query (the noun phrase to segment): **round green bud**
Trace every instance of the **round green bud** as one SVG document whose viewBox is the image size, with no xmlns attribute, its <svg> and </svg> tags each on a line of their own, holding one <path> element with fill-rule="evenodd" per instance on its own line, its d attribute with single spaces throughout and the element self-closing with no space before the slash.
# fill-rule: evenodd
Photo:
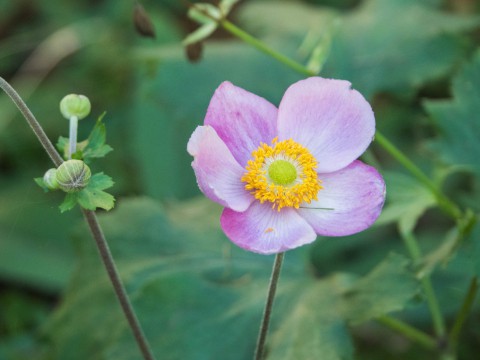
<svg viewBox="0 0 480 360">
<path fill-rule="evenodd" d="M 56 180 L 60 189 L 68 193 L 76 192 L 81 190 L 88 185 L 91 177 L 91 172 L 89 168 L 83 161 L 79 160 L 68 160 L 58 167 L 56 174 Z"/>
<path fill-rule="evenodd" d="M 43 180 L 46 186 L 49 190 L 55 190 L 60 188 L 56 179 L 56 175 L 57 169 L 53 168 L 51 169 L 49 169 L 44 175 Z"/>
<path fill-rule="evenodd" d="M 89 100 L 86 96 L 82 95 L 73 94 L 69 94 L 62 99 L 60 103 L 60 110 L 63 116 L 67 119 L 69 119 L 74 116 L 79 120 L 85 118 L 89 114 L 91 109 L 91 105 Z"/>
</svg>

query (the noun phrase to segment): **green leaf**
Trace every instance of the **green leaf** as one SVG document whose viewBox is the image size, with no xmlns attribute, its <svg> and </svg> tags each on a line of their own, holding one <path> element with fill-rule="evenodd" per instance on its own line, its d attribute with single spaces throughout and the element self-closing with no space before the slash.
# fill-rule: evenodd
<svg viewBox="0 0 480 360">
<path fill-rule="evenodd" d="M 90 210 L 94 210 L 97 208 L 101 208 L 105 210 L 111 210 L 114 206 L 115 198 L 111 195 L 103 191 L 104 190 L 111 187 L 114 183 L 112 179 L 108 176 L 102 173 L 98 173 L 93 175 L 89 183 L 86 188 L 79 192 L 77 198 L 78 203 L 84 208 Z"/>
<path fill-rule="evenodd" d="M 81 142 L 77 143 L 77 151 L 72 156 L 73 159 L 83 160 L 87 163 L 89 163 L 91 159 L 104 157 L 113 150 L 112 147 L 106 144 L 106 127 L 102 120 L 106 113 L 103 113 L 98 119 L 87 139 Z M 56 147 L 63 155 L 66 160 L 68 158 L 69 138 L 60 136 L 57 142 Z"/>
<path fill-rule="evenodd" d="M 400 96 L 413 95 L 416 89 L 426 82 L 441 78 L 449 73 L 466 53 L 467 46 L 460 35 L 477 27 L 480 23 L 480 17 L 450 14 L 416 0 L 368 0 L 363 2 L 352 11 L 339 15 L 330 10 L 296 2 L 283 2 L 273 6 L 268 2 L 252 2 L 241 8 L 240 19 L 251 32 L 263 34 L 269 43 L 275 40 L 283 53 L 285 49 L 293 56 L 307 33 L 313 31 L 321 34 L 329 32 L 329 26 L 333 26 L 332 19 L 338 17 L 341 23 L 332 40 L 330 55 L 323 68 L 322 76 L 350 80 L 355 88 L 368 98 L 379 92 L 392 92 Z M 258 14 L 268 14 L 268 16 L 258 16 Z"/>
<path fill-rule="evenodd" d="M 402 255 L 392 253 L 381 263 L 365 276 L 360 279 L 350 287 L 343 293 L 345 317 L 355 324 L 361 323 L 388 313 L 404 309 L 406 304 L 418 293 L 418 282 L 409 269 L 410 261 Z"/>
<path fill-rule="evenodd" d="M 44 192 L 48 192 L 50 191 L 45 182 L 43 178 L 44 177 L 39 177 L 41 178 L 34 178 L 35 183 L 41 187 L 44 191 Z"/>
<path fill-rule="evenodd" d="M 110 146 L 106 144 L 106 127 L 102 120 L 106 113 L 103 113 L 98 119 L 94 127 L 87 140 L 86 146 L 82 149 L 83 153 L 84 160 L 87 161 L 93 158 L 99 158 L 103 157 L 113 150 Z"/>
<path fill-rule="evenodd" d="M 63 213 L 72 209 L 76 206 L 78 198 L 78 193 L 69 193 L 65 196 L 64 200 L 59 206 L 60 211 Z"/>
<path fill-rule="evenodd" d="M 271 335 L 271 339 L 268 344 L 269 348 L 267 359 L 276 360 L 305 359 L 340 360 L 353 359 L 353 345 L 345 322 L 340 315 L 339 300 L 338 293 L 335 292 L 335 277 L 325 281 L 304 285 L 306 289 L 302 291 L 300 296 L 290 308 L 280 326 Z"/>
<path fill-rule="evenodd" d="M 79 192 L 71 193 L 66 194 L 64 202 L 60 206 L 61 213 L 72 209 L 77 203 L 82 207 L 88 210 L 96 210 L 97 208 L 101 208 L 105 210 L 111 210 L 114 206 L 115 198 L 110 194 L 102 191 L 113 186 L 114 182 L 110 177 L 102 173 L 97 173 L 92 176 L 87 186 Z"/>
<path fill-rule="evenodd" d="M 480 112 L 480 52 L 477 52 L 471 63 L 467 65 L 457 74 L 453 80 L 452 92 L 453 96 L 452 100 L 435 101 L 431 100 L 424 103 L 427 111 L 431 116 L 439 131 L 439 135 L 432 145 L 433 150 L 440 155 L 445 162 L 459 166 L 468 166 L 471 171 L 480 174 L 480 164 L 479 160 L 480 150 L 480 124 L 478 120 L 478 115 Z"/>
<path fill-rule="evenodd" d="M 377 222 L 378 226 L 394 222 L 398 222 L 399 229 L 402 233 L 407 232 L 411 232 L 414 228 L 419 218 L 430 208 L 436 206 L 436 200 L 432 193 L 419 182 L 415 179 L 405 174 L 394 172 L 386 172 L 384 176 L 387 187 L 387 204 L 381 214 Z"/>
</svg>

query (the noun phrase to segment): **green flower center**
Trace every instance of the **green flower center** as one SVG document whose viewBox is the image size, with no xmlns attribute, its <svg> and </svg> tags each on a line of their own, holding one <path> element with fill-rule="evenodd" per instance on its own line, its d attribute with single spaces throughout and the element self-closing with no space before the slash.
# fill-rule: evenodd
<svg viewBox="0 0 480 360">
<path fill-rule="evenodd" d="M 279 159 L 272 162 L 268 168 L 268 175 L 271 180 L 277 185 L 281 185 L 283 186 L 292 184 L 297 178 L 297 171 L 294 165 L 288 161 Z"/>
</svg>

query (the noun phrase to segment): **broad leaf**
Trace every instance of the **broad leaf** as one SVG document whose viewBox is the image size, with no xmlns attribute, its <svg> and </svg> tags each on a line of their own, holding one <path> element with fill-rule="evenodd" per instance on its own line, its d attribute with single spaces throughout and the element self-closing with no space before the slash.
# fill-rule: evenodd
<svg viewBox="0 0 480 360">
<path fill-rule="evenodd" d="M 330 31 L 335 19 L 341 22 L 333 36 L 330 55 L 322 72 L 322 76 L 347 79 L 368 98 L 382 90 L 401 94 L 411 93 L 424 83 L 441 77 L 448 73 L 465 53 L 465 45 L 457 35 L 480 26 L 480 17 L 462 16 L 445 13 L 417 0 L 367 0 L 352 11 L 345 14 L 335 14 L 330 10 L 289 2 L 273 6 L 268 2 L 254 2 L 244 7 L 241 15 L 246 26 L 255 31 L 262 31 L 265 38 L 278 40 L 281 52 L 287 51 L 291 52 L 300 45 L 305 37 L 312 32 L 320 35 Z"/>
<path fill-rule="evenodd" d="M 354 324 L 363 322 L 391 312 L 402 310 L 405 306 L 418 292 L 418 282 L 414 277 L 408 267 L 411 262 L 403 256 L 392 253 L 387 258 L 364 277 L 362 278 L 344 292 L 344 310 L 347 318 Z"/>
<path fill-rule="evenodd" d="M 431 116 L 437 126 L 440 133 L 438 138 L 433 144 L 434 151 L 441 155 L 444 161 L 450 164 L 468 166 L 470 170 L 480 174 L 480 164 L 479 160 L 480 152 L 480 109 L 480 52 L 477 53 L 472 62 L 463 68 L 461 72 L 454 78 L 452 91 L 453 95 L 453 100 L 435 101 L 426 101 L 425 104 L 426 109 Z"/>
<path fill-rule="evenodd" d="M 419 218 L 423 215 L 425 211 L 436 205 L 436 200 L 432 193 L 424 186 L 415 179 L 407 175 L 400 173 L 392 172 L 383 174 L 387 185 L 387 204 L 380 217 L 377 222 L 378 225 L 385 224 L 392 222 L 398 222 L 399 229 L 402 233 L 407 232 L 411 232 L 414 228 Z"/>
</svg>

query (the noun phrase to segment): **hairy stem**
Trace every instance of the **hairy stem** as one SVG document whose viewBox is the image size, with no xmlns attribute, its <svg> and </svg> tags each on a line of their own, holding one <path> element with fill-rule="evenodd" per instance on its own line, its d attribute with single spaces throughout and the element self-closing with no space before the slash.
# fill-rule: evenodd
<svg viewBox="0 0 480 360">
<path fill-rule="evenodd" d="M 115 293 L 118 299 L 139 347 L 145 360 L 153 360 L 155 359 L 136 315 L 129 299 L 127 293 L 116 268 L 115 263 L 110 251 L 102 230 L 98 222 L 95 212 L 82 209 L 92 235 L 95 241 L 102 260 L 112 283 Z M 17 92 L 4 79 L 0 77 L 0 86 L 12 100 L 18 108 L 57 168 L 64 162 L 62 158 L 46 135 L 41 126 Z"/>
<path fill-rule="evenodd" d="M 71 116 L 69 121 L 70 125 L 69 132 L 69 150 L 68 154 L 70 160 L 71 159 L 73 154 L 76 152 L 77 140 L 78 119 L 77 116 Z"/>
<path fill-rule="evenodd" d="M 254 358 L 256 360 L 262 360 L 263 358 L 265 344 L 266 338 L 268 332 L 271 314 L 276 291 L 276 290 L 285 253 L 280 253 L 276 255 L 274 263 L 270 280 L 266 303 L 261 324 L 256 347 Z"/>
<path fill-rule="evenodd" d="M 145 360 L 154 360 L 154 356 L 139 322 L 120 277 L 113 258 L 106 240 L 97 218 L 95 212 L 89 210 L 81 209 L 88 224 L 93 237 L 95 241 L 101 258 L 112 284 L 123 311 Z"/>
</svg>

